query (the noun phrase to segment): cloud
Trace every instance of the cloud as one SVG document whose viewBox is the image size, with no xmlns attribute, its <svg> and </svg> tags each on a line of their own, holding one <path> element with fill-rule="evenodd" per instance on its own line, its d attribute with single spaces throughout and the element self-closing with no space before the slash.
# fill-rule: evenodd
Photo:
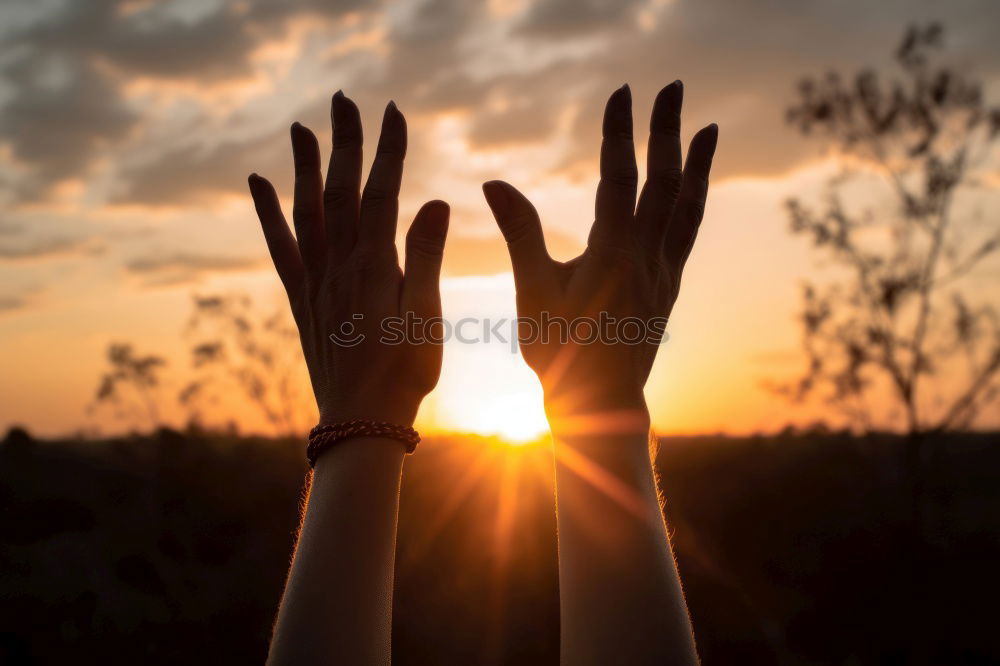
<svg viewBox="0 0 1000 666">
<path fill-rule="evenodd" d="M 86 250 L 93 252 L 100 252 L 104 246 L 94 244 L 89 238 L 71 237 L 56 237 L 43 239 L 19 245 L 0 245 L 0 260 L 31 260 L 73 254 Z"/>
<path fill-rule="evenodd" d="M 4 295 L 0 295 L 0 314 L 12 313 L 26 308 L 30 304 L 27 298 L 22 296 Z"/>
<path fill-rule="evenodd" d="M 24 311 L 37 306 L 39 303 L 39 295 L 43 290 L 39 284 L 29 282 L 15 287 L 8 285 L 0 292 L 0 316 L 8 314 L 12 314 Z"/>
<path fill-rule="evenodd" d="M 23 59 L 8 67 L 2 74 L 14 91 L 11 101 L 0 110 L 0 129 L 15 158 L 32 169 L 34 178 L 22 187 L 22 197 L 35 198 L 44 189 L 58 180 L 83 173 L 101 148 L 124 138 L 139 120 L 138 114 L 128 108 L 114 79 L 81 62 L 65 61 L 50 61 L 46 56 L 35 59 Z"/>
<path fill-rule="evenodd" d="M 195 282 L 205 275 L 215 273 L 254 270 L 262 266 L 264 262 L 260 257 L 206 254 L 194 254 L 179 252 L 171 254 L 144 256 L 130 260 L 125 265 L 126 271 L 143 277 L 143 286 L 171 286 Z"/>
<path fill-rule="evenodd" d="M 133 0 L 94 0 L 47 5 L 33 20 L 10 21 L 15 27 L 0 33 L 0 45 L 6 54 L 0 65 L 0 80 L 10 100 L 0 108 L 0 138 L 27 173 L 15 188 L 21 200 L 44 199 L 52 185 L 67 177 L 86 175 L 97 159 L 109 155 L 135 133 L 145 116 L 126 99 L 124 87 L 137 77 L 193 81 L 201 86 L 250 74 L 252 52 L 264 43 L 281 37 L 292 20 L 305 15 L 332 20 L 378 4 L 355 0 L 292 0 L 251 0 L 196 3 L 172 2 L 137 2 Z M 18 18 L 18 3 L 0 12 L 0 17 Z"/>
<path fill-rule="evenodd" d="M 169 151 L 143 166 L 134 168 L 124 175 L 121 190 L 113 199 L 117 202 L 124 202 L 174 206 L 208 201 L 222 193 L 246 193 L 246 178 L 252 170 L 265 168 L 288 158 L 289 151 L 287 133 L 283 130 L 242 142 L 226 142 L 214 147 L 188 146 Z"/>
<path fill-rule="evenodd" d="M 531 4 L 517 27 L 517 33 L 538 37 L 578 37 L 596 32 L 605 32 L 617 27 L 628 26 L 634 27 L 639 9 L 646 4 L 646 0 L 541 0 Z"/>
<path fill-rule="evenodd" d="M 23 230 L 21 226 L 8 222 L 4 220 L 0 220 L 0 236 L 8 236 L 20 234 Z"/>
<path fill-rule="evenodd" d="M 193 3 L 171 2 L 137 2 L 133 0 L 91 0 L 85 3 L 66 2 L 39 21 L 10 36 L 9 41 L 13 46 L 29 46 L 37 55 L 54 54 L 67 55 L 83 61 L 100 61 L 121 72 L 163 78 L 192 78 L 202 82 L 245 75 L 249 72 L 250 54 L 263 42 L 279 37 L 295 17 L 309 15 L 321 19 L 335 19 L 352 12 L 379 5 L 363 0 L 253 0 Z"/>
<path fill-rule="evenodd" d="M 574 108 L 573 141 L 553 168 L 565 172 L 594 167 L 603 100 L 627 79 L 636 90 L 637 129 L 657 88 L 680 76 L 688 83 L 687 120 L 701 124 L 720 122 L 723 140 L 715 176 L 780 173 L 813 154 L 813 148 L 784 126 L 782 111 L 799 76 L 835 65 L 885 62 L 905 24 L 940 13 L 935 3 L 888 0 L 875 6 L 861 0 L 839 3 L 783 0 L 743 3 L 714 0 L 539 0 L 512 16 L 498 16 L 487 1 L 426 0 L 409 3 L 366 2 L 362 0 L 220 0 L 213 2 L 95 0 L 38 6 L 34 20 L 11 20 L 0 41 L 7 54 L 0 69 L 8 101 L 0 106 L 0 136 L 30 175 L 17 188 L 22 199 L 44 197 L 52 184 L 70 176 L 84 177 L 101 157 L 119 165 L 123 147 L 143 136 L 151 114 L 124 94 L 135 78 L 188 81 L 201 88 L 255 74 L 254 52 L 287 36 L 294 20 L 304 17 L 361 26 L 358 16 L 377 17 L 381 41 L 361 58 L 328 48 L 322 67 L 355 86 L 351 93 L 363 107 L 378 108 L 391 97 L 414 116 L 457 110 L 470 114 L 466 141 L 476 150 L 546 142 L 556 133 L 555 117 Z M 206 137 L 217 126 L 208 125 L 174 136 L 155 131 L 143 154 L 156 160 L 120 177 L 119 200 L 154 203 L 199 201 L 219 191 L 235 191 L 251 164 L 240 160 L 258 156 L 268 140 L 277 145 L 273 127 L 255 127 L 236 136 Z M 967 1 L 949 5 L 949 46 L 975 55 L 986 68 L 998 51 L 987 27 L 1000 20 L 1000 5 Z M 320 32 L 310 45 L 303 39 L 301 59 L 324 53 L 323 39 L 341 39 Z M 318 118 L 317 105 L 292 96 L 288 104 Z"/>
</svg>

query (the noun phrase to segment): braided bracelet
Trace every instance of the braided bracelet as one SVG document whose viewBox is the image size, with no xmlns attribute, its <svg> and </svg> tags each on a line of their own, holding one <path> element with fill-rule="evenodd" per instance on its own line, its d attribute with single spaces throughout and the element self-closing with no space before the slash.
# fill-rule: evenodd
<svg viewBox="0 0 1000 666">
<path fill-rule="evenodd" d="M 418 433 L 412 427 L 397 425 L 386 422 L 373 421 L 361 419 L 354 419 L 349 421 L 332 424 L 318 425 L 311 430 L 307 450 L 307 458 L 311 467 L 314 467 L 319 456 L 340 441 L 354 437 L 379 437 L 397 440 L 405 444 L 407 453 L 413 453 L 420 438 Z"/>
</svg>

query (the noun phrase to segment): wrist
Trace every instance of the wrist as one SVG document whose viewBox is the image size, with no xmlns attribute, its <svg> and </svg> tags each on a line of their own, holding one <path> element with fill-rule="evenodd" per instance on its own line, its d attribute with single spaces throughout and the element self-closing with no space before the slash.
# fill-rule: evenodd
<svg viewBox="0 0 1000 666">
<path fill-rule="evenodd" d="M 319 425 L 331 425 L 357 419 L 378 422 L 383 422 L 401 426 L 412 426 L 415 421 L 420 403 L 420 399 L 392 399 L 384 395 L 382 400 L 346 401 L 332 401 L 327 404 L 319 404 Z"/>
<path fill-rule="evenodd" d="M 635 440 L 645 442 L 648 437 L 651 422 L 648 408 L 640 391 L 639 396 L 626 396 L 621 394 L 593 400 L 573 400 L 566 396 L 559 397 L 546 395 L 545 410 L 553 437 L 557 440 Z"/>
</svg>

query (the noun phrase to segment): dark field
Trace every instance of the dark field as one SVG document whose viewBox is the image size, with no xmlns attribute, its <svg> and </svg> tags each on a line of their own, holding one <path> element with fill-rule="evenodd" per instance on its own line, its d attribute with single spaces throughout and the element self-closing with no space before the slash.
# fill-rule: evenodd
<svg viewBox="0 0 1000 666">
<path fill-rule="evenodd" d="M 922 517 L 914 527 L 912 496 L 900 438 L 813 434 L 742 439 L 715 437 L 664 439 L 659 457 L 669 520 L 703 661 L 707 664 L 1000 664 L 1000 482 L 1000 434 L 950 436 L 932 442 L 923 464 Z M 16 431 L 0 447 L 0 664 L 99 663 L 262 663 L 293 540 L 305 470 L 301 443 L 190 435 L 164 431 L 153 437 L 97 442 L 36 442 Z M 426 440 L 405 465 L 400 519 L 394 642 L 395 664 L 556 664 L 558 649 L 558 603 L 551 454 L 544 445 L 513 448 L 475 437 Z"/>
</svg>

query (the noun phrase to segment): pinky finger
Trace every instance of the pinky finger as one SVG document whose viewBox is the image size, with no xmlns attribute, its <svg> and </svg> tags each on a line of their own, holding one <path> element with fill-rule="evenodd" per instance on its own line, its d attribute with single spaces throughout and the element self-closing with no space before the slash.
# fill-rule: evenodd
<svg viewBox="0 0 1000 666">
<path fill-rule="evenodd" d="M 281 209 L 277 194 L 269 181 L 253 172 L 248 179 L 250 191 L 270 255 L 280 279 L 293 306 L 300 298 L 304 282 L 304 269 L 297 243 L 290 230 Z"/>
</svg>

